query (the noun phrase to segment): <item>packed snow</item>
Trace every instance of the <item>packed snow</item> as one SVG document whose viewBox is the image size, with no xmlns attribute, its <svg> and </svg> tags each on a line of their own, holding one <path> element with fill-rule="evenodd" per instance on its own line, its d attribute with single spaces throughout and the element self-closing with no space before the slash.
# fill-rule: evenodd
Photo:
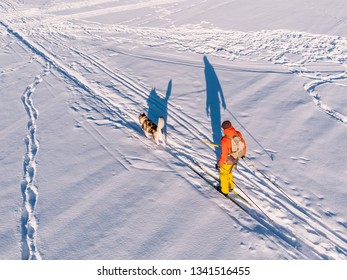
<svg viewBox="0 0 347 280">
<path fill-rule="evenodd" d="M 55 260 L 208 259 L 276 260 L 291 259 L 347 259 L 347 167 L 346 163 L 347 135 L 347 1 L 307 0 L 278 1 L 272 0 L 224 1 L 202 0 L 92 0 L 53 1 L 49 0 L 0 0 L 0 185 L 0 260 L 51 259 Z M 247 143 L 247 160 L 241 160 L 234 174 L 237 189 L 250 203 L 238 200 L 240 207 L 220 194 L 212 187 L 218 174 L 214 167 L 221 151 L 208 143 L 219 143 L 222 133 L 220 123 L 229 119 L 238 131 L 242 132 Z M 158 146 L 144 135 L 138 122 L 138 115 L 144 111 L 155 123 L 161 115 L 165 118 L 166 146 Z"/>
</svg>

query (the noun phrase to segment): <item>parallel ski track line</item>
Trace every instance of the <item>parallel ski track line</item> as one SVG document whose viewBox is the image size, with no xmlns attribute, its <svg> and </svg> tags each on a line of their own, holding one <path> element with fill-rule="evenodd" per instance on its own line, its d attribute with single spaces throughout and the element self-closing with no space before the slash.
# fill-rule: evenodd
<svg viewBox="0 0 347 280">
<path fill-rule="evenodd" d="M 313 220 L 321 229 L 324 233 L 323 236 L 329 235 L 336 238 L 341 242 L 340 246 L 346 246 L 340 249 L 345 252 L 346 257 L 347 255 L 347 249 L 346 245 L 347 243 L 347 239 L 333 230 L 328 226 L 324 224 L 318 219 L 320 217 L 315 213 L 314 213 L 309 209 L 307 209 L 299 204 L 293 201 L 280 192 L 277 188 L 285 189 L 276 182 L 267 183 L 268 179 L 261 174 L 257 176 L 255 173 L 255 177 L 252 178 L 252 182 L 256 184 L 255 179 L 256 178 L 261 181 L 263 186 L 266 186 L 278 196 L 282 198 L 282 200 L 274 200 L 279 206 L 286 207 L 283 202 L 286 201 L 288 202 L 288 206 L 292 208 L 292 209 L 287 208 L 288 212 L 292 214 L 299 219 L 310 225 L 314 230 L 314 225 L 312 225 L 307 221 Z M 294 213 L 296 211 L 307 218 L 306 220 Z M 245 167 L 251 172 L 248 166 Z M 278 186 L 276 188 L 271 186 Z M 244 177 L 248 178 L 245 174 Z M 244 171 L 240 171 L 241 174 Z M 339 244 L 333 244 L 337 246 Z"/>
<path fill-rule="evenodd" d="M 107 67 L 103 64 L 99 62 L 96 58 L 90 55 L 87 55 L 80 51 L 64 44 L 60 43 L 62 47 L 69 49 L 78 55 L 83 59 L 87 61 L 100 70 L 106 74 L 111 78 L 132 92 L 136 93 L 136 97 L 140 96 L 144 100 L 148 100 L 148 92 L 150 92 L 150 89 L 143 85 L 141 85 L 136 81 L 133 80 L 127 76 L 122 74 L 120 70 L 116 69 L 112 70 Z M 170 101 L 168 105 L 168 110 L 170 113 L 170 118 L 173 113 L 176 117 L 176 121 L 180 120 L 179 124 L 182 125 L 189 130 L 193 130 L 196 134 L 195 136 L 199 138 L 204 136 L 199 133 L 198 129 L 197 129 L 187 121 L 188 115 L 184 118 L 178 115 L 172 106 L 170 106 Z M 133 100 L 131 101 L 136 102 L 134 98 L 130 98 L 129 95 L 125 95 L 122 91 L 116 91 L 122 98 Z M 154 101 L 155 105 L 161 107 L 160 103 Z M 137 102 L 136 106 L 141 106 L 139 102 Z M 136 116 L 136 123 L 137 121 L 137 114 Z"/>
<path fill-rule="evenodd" d="M 24 171 L 23 179 L 21 185 L 21 189 L 23 201 L 21 222 L 22 240 L 22 259 L 27 260 L 38 260 L 42 259 L 37 244 L 37 240 L 38 220 L 35 213 L 39 194 L 35 179 L 37 171 L 36 168 L 36 160 L 39 147 L 39 143 L 36 135 L 38 112 L 34 106 L 32 96 L 36 88 L 42 81 L 44 76 L 48 75 L 50 70 L 48 62 L 44 74 L 36 76 L 34 82 L 27 87 L 23 94 L 21 99 L 28 116 L 27 133 L 25 140 L 26 148 L 26 152 L 23 165 Z"/>
<path fill-rule="evenodd" d="M 234 177 L 244 184 L 254 195 L 257 199 L 258 202 L 281 211 L 285 213 L 301 224 L 309 227 L 311 231 L 316 233 L 316 235 L 323 239 L 331 245 L 331 248 L 336 248 L 337 253 L 341 254 L 346 257 L 347 255 L 347 248 L 346 246 L 347 242 L 346 238 L 341 235 L 319 220 L 317 214 L 295 202 L 282 193 L 275 187 L 275 183 L 281 190 L 285 189 L 277 183 L 271 182 L 271 183 L 262 175 L 258 175 L 259 172 L 253 173 L 248 166 L 240 162 Z M 328 255 L 320 254 L 324 258 L 328 258 Z M 267 191 L 263 190 L 265 186 L 269 190 Z M 306 242 L 311 242 L 311 240 L 307 240 Z M 315 247 L 313 243 L 311 247 Z"/>
<path fill-rule="evenodd" d="M 318 257 L 324 259 L 328 258 L 327 256 L 323 255 L 316 250 L 316 248 L 310 246 L 301 238 L 297 236 L 291 231 L 287 227 L 283 227 L 283 226 L 274 221 L 270 221 L 260 212 L 259 212 L 254 208 L 250 208 L 245 204 L 243 204 L 244 212 L 252 218 L 256 222 L 263 227 L 265 231 L 264 235 L 273 242 L 273 237 L 277 237 L 280 243 L 275 244 L 280 245 L 286 252 L 289 248 L 295 252 L 307 259 L 313 259 Z M 168 150 L 169 153 L 180 160 L 195 173 L 199 172 L 194 168 L 194 158 L 192 163 L 190 158 L 182 154 L 175 146 L 171 146 L 172 150 Z M 228 215 L 233 216 L 229 211 L 228 209 Z"/>
<path fill-rule="evenodd" d="M 214 45 L 210 46 L 212 50 L 210 54 L 218 57 L 220 48 L 227 52 L 226 56 L 229 58 L 237 53 L 236 58 L 250 56 L 255 53 L 258 57 L 262 57 L 261 53 L 265 51 L 266 55 L 266 59 L 275 65 L 280 64 L 287 68 L 290 73 L 312 81 L 304 85 L 305 90 L 310 97 L 317 108 L 342 124 L 347 125 L 347 116 L 333 109 L 317 95 L 316 88 L 326 84 L 332 84 L 339 85 L 336 81 L 347 80 L 346 51 L 341 50 L 347 43 L 347 38 L 328 36 L 322 36 L 301 32 L 292 32 L 284 30 L 266 31 L 262 32 L 246 33 L 236 32 L 228 32 L 223 30 L 219 30 L 220 32 L 197 29 L 196 32 L 200 44 L 191 42 L 192 31 L 184 28 L 180 28 L 170 31 L 160 28 L 133 28 L 120 26 L 120 28 L 143 37 L 152 42 L 160 41 L 165 41 L 168 46 L 177 49 L 188 50 L 197 53 L 201 53 L 200 46 L 204 44 L 209 45 L 210 40 L 213 42 L 218 41 L 221 47 L 216 49 Z M 305 66 L 318 61 L 323 61 L 333 62 L 346 68 L 343 72 L 339 71 L 336 75 L 323 76 L 324 71 L 308 71 Z M 290 53 L 298 54 L 292 50 L 292 46 L 284 43 L 283 38 L 290 40 L 300 48 L 300 54 L 303 60 L 291 62 L 285 55 Z M 234 40 L 240 40 L 240 45 L 251 44 L 244 49 L 249 52 L 244 55 L 243 50 L 233 49 L 234 45 L 228 46 Z M 332 58 L 332 51 L 336 52 L 337 58 Z M 326 48 L 321 49 L 324 44 L 329 45 L 330 49 Z M 337 40 L 341 43 L 338 47 L 334 46 Z M 311 48 L 306 47 L 311 44 L 315 46 Z M 261 39 L 255 40 L 258 36 Z"/>
<path fill-rule="evenodd" d="M 259 175 L 251 171 L 248 165 L 240 165 L 234 178 L 237 178 L 252 192 L 259 202 L 266 202 L 270 207 L 275 208 L 275 207 L 279 210 L 285 211 L 286 215 L 290 215 L 294 220 L 300 222 L 300 224 L 308 226 L 312 232 L 315 232 L 317 236 L 325 239 L 331 246 L 331 248 L 336 248 L 338 253 L 347 256 L 347 246 L 346 248 L 347 240 L 343 236 L 335 231 L 315 217 L 317 214 L 295 202 L 279 191 L 274 185 L 277 184 L 278 188 L 285 189 L 277 183 L 272 182 L 270 183 L 263 175 Z M 272 194 L 263 190 L 263 186 L 273 193 Z M 250 178 L 249 174 L 253 174 Z M 245 178 L 242 181 L 241 178 Z"/>
<path fill-rule="evenodd" d="M 136 98 L 141 97 L 144 101 L 148 99 L 148 92 L 150 92 L 150 89 L 143 85 L 138 84 L 138 82 L 133 80 L 129 77 L 122 74 L 120 70 L 116 69 L 112 70 L 107 67 L 91 55 L 87 55 L 80 51 L 64 44 L 60 43 L 61 47 L 69 49 L 78 55 L 83 59 L 106 74 L 116 82 L 127 89 L 127 95 L 120 90 L 117 90 L 117 94 L 123 98 L 123 99 L 130 100 L 136 105 L 133 109 L 127 108 L 128 110 L 132 110 L 128 117 L 137 123 L 138 121 L 137 117 L 139 113 L 138 108 L 143 106 L 142 103 L 136 101 Z M 192 119 L 192 117 L 187 115 L 182 111 L 179 115 L 169 101 L 168 106 L 168 113 L 170 114 L 170 118 L 174 120 L 179 126 L 191 132 L 196 139 L 208 139 L 205 135 L 200 133 L 198 129 L 191 124 L 188 120 Z M 193 152 L 190 148 L 185 148 L 184 142 L 185 141 L 181 140 L 182 147 L 188 154 Z M 161 107 L 161 104 L 155 100 L 153 102 L 156 106 Z M 130 92 L 134 94 L 133 98 L 128 96 Z M 114 103 L 109 98 L 107 103 Z M 115 109 L 119 110 L 118 107 Z M 179 140 L 178 138 L 175 139 Z"/>
<path fill-rule="evenodd" d="M 11 34 L 21 41 L 37 54 L 47 61 L 51 64 L 68 79 L 84 90 L 92 96 L 99 102 L 106 107 L 108 112 L 114 115 L 114 114 L 126 124 L 131 118 L 137 122 L 137 117 L 129 113 L 125 110 L 122 110 L 108 98 L 102 94 L 98 94 L 89 83 L 77 75 L 71 73 L 73 70 L 68 70 L 59 62 L 55 59 L 50 57 L 45 50 L 40 48 L 27 40 L 16 31 L 6 26 Z M 138 93 L 145 99 L 147 98 L 146 93 L 147 91 L 133 81 L 129 81 L 129 77 L 122 76 L 118 73 L 116 74 L 108 69 L 99 64 L 98 66 L 111 74 L 115 79 L 123 84 L 129 89 Z M 189 162 L 194 162 L 194 160 L 187 156 L 190 153 L 182 153 L 185 149 L 179 147 L 179 151 L 174 145 L 179 145 L 173 142 L 171 146 L 172 150 L 167 150 L 171 155 L 183 162 L 186 166 L 190 166 Z M 189 131 L 194 133 L 197 137 L 201 138 L 201 136 L 198 132 L 189 122 L 185 120 L 172 109 L 171 109 L 170 113 L 175 116 L 176 121 L 185 127 Z M 278 235 L 278 231 L 272 232 L 273 226 L 267 229 L 294 249 L 297 250 L 293 244 L 288 238 L 283 239 L 283 235 Z M 267 223 L 263 221 L 259 223 L 266 228 Z M 97 64 L 97 62 L 86 55 L 85 57 Z M 135 130 L 139 129 L 138 124 Z M 130 98 L 127 96 L 122 96 L 125 98 Z M 260 221 L 254 219 L 258 222 Z"/>
<path fill-rule="evenodd" d="M 163 28 L 137 27 L 132 27 L 121 25 L 114 25 L 107 28 L 108 32 L 112 32 L 112 28 L 115 33 L 125 32 L 137 35 L 140 43 L 145 44 L 140 40 L 145 38 L 147 42 L 155 43 L 159 41 L 164 42 L 168 47 L 202 54 L 200 45 L 206 45 L 210 49 L 208 54 L 220 57 L 226 57 L 229 59 L 240 59 L 254 56 L 255 54 L 261 61 L 268 61 L 275 65 L 281 65 L 285 68 L 292 74 L 311 80 L 304 85 L 305 90 L 312 100 L 314 105 L 321 111 L 330 117 L 342 124 L 347 126 L 347 115 L 344 114 L 330 107 L 317 93 L 316 88 L 323 85 L 328 84 L 341 85 L 336 81 L 347 80 L 347 72 L 346 67 L 347 53 L 344 48 L 347 44 L 347 38 L 334 36 L 312 34 L 303 32 L 299 32 L 284 30 L 277 30 L 246 33 L 248 32 L 227 31 L 219 29 L 215 30 L 208 30 L 200 28 L 195 29 L 194 37 L 196 41 L 192 42 L 193 31 L 185 27 L 168 30 Z M 344 72 L 338 71 L 339 74 L 326 76 L 322 75 L 326 71 L 309 71 L 305 67 L 318 61 L 327 62 L 332 62 L 345 68 Z M 73 27 L 69 26 L 70 30 L 77 29 L 80 31 L 88 29 L 75 23 Z M 293 61 L 288 57 L 292 54 L 301 56 L 301 60 Z M 94 27 L 93 32 L 105 32 L 99 24 L 98 27 Z M 294 44 L 299 51 L 292 50 Z M 216 41 L 220 47 L 216 48 Z"/>
<path fill-rule="evenodd" d="M 253 211 L 245 204 L 246 213 L 261 224 L 265 223 L 265 227 L 272 230 L 273 232 L 277 232 L 277 236 L 284 236 L 281 238 L 285 240 L 294 247 L 303 249 L 300 251 L 308 252 L 308 250 L 314 252 L 318 256 L 323 259 L 327 259 L 331 258 L 329 255 L 320 253 L 315 247 L 316 247 L 313 243 L 311 246 L 305 238 L 305 242 L 299 234 L 294 234 L 293 230 L 288 230 L 288 226 L 282 226 L 273 220 L 269 221 L 262 213 Z M 324 225 L 321 230 L 318 230 L 305 219 L 298 215 L 294 214 L 292 210 L 288 208 L 279 200 L 269 194 L 266 194 L 266 198 L 271 198 L 273 199 L 268 201 L 270 205 L 272 201 L 283 207 L 279 209 L 287 209 L 286 213 L 290 213 L 294 218 L 302 223 L 307 225 L 321 237 L 325 237 L 330 234 L 329 238 L 325 240 L 332 245 L 332 248 L 337 248 L 339 252 L 346 256 L 346 250 L 341 243 L 344 240 L 341 236 L 340 244 L 338 242 L 334 242 L 331 238 L 335 238 L 330 235 L 334 232 L 324 232 Z M 209 174 L 215 181 L 216 179 L 213 175 Z M 258 193 L 256 197 L 262 197 Z M 262 185 L 267 185 L 264 181 Z M 244 185 L 250 185 L 249 183 L 247 184 L 244 183 Z M 270 207 L 274 207 L 273 203 Z M 296 207 L 300 209 L 299 205 Z M 265 218 L 261 218 L 262 215 Z M 309 218 L 308 216 L 305 217 Z"/>
<path fill-rule="evenodd" d="M 83 54 L 77 51 L 82 57 L 86 59 L 97 67 L 105 73 L 110 75 L 113 79 L 117 80 L 122 83 L 125 87 L 133 91 L 137 91 L 140 94 L 145 98 L 147 98 L 146 93 L 147 89 L 143 90 L 136 85 L 136 82 L 132 81 L 129 81 L 129 77 L 123 77 L 116 73 L 110 70 L 106 67 L 93 58 L 89 56 Z M 280 231 L 265 219 L 261 219 L 256 215 L 252 215 L 252 212 L 247 212 L 250 216 L 279 237 L 288 243 L 290 246 L 295 247 L 296 243 L 292 238 L 285 235 L 284 233 L 285 229 L 282 227 Z M 182 158 L 183 155 L 182 150 L 186 150 L 182 147 L 179 147 L 180 152 L 176 149 L 177 143 L 173 142 L 172 141 L 171 150 L 167 151 L 173 156 L 183 162 L 192 169 L 190 163 L 192 159 L 187 158 L 188 150 L 184 157 L 185 159 Z M 314 247 L 310 247 L 306 246 L 305 252 L 308 249 L 313 252 L 317 255 L 320 255 L 319 252 L 314 249 Z M 178 117 L 182 122 L 182 117 L 177 115 L 175 117 L 175 121 L 179 122 Z M 129 98 L 129 96 L 122 96 L 125 98 Z M 176 113 L 174 109 L 173 111 L 169 113 Z M 200 137 L 203 135 L 196 135 L 196 137 Z M 306 243 L 302 242 L 301 241 L 301 245 Z M 326 258 L 326 255 L 321 257 Z M 171 152 L 175 150 L 175 153 Z M 172 117 L 172 115 L 169 116 Z"/>
<path fill-rule="evenodd" d="M 306 209 L 298 204 L 295 204 L 291 201 L 284 195 L 281 193 L 269 183 L 262 176 L 254 175 L 255 177 L 250 178 L 247 174 L 252 171 L 242 166 L 243 170 L 239 168 L 238 173 L 246 179 L 243 182 L 248 188 L 257 198 L 261 197 L 262 202 L 266 201 L 272 207 L 277 206 L 281 210 L 285 210 L 286 214 L 291 216 L 295 220 L 300 222 L 301 224 L 306 225 L 314 232 L 319 236 L 331 244 L 332 248 L 336 248 L 338 252 L 347 257 L 347 246 L 346 248 L 347 241 L 345 238 L 333 230 L 328 226 L 315 217 L 315 213 L 313 213 L 308 209 Z M 261 186 L 265 186 L 274 194 L 272 195 L 262 190 L 262 188 L 258 186 L 257 188 L 253 187 L 258 183 L 257 181 L 261 182 Z M 239 176 L 235 176 L 236 178 Z"/>
<path fill-rule="evenodd" d="M 15 7 L 13 3 L 9 1 L 5 0 L 2 0 L 0 3 L 0 11 L 2 8 L 5 12 L 9 12 L 11 9 L 11 11 L 15 10 Z"/>
<path fill-rule="evenodd" d="M 119 70 L 116 72 L 111 70 L 97 60 L 91 56 L 85 54 L 73 48 L 69 47 L 69 49 L 73 51 L 106 74 L 132 92 L 135 92 L 146 100 L 147 96 L 148 89 L 144 87 L 137 84 L 137 82 L 132 80 L 128 77 L 121 74 Z M 189 131 L 194 133 L 196 138 L 205 138 L 205 135 L 193 130 L 196 129 L 189 123 L 185 120 L 189 119 L 188 115 L 183 117 L 177 113 L 176 111 L 170 107 L 168 107 L 170 114 L 170 118 L 172 118 L 178 123 Z M 292 238 L 289 237 L 284 234 L 285 229 L 278 230 L 266 221 L 249 213 L 248 214 L 265 227 L 276 233 L 277 236 L 283 239 L 292 246 L 295 247 L 296 245 Z M 182 157 L 182 151 L 184 151 L 187 156 L 191 151 L 181 146 L 179 150 L 181 151 L 179 153 L 176 149 L 176 154 L 170 152 L 174 157 L 179 159 L 186 164 L 184 165 L 190 166 L 189 162 L 193 160 L 186 156 L 185 157 L 185 161 Z M 302 247 L 305 243 L 306 251 L 309 250 L 313 252 L 318 256 L 322 258 L 327 258 L 327 256 L 320 254 L 315 248 L 308 245 L 303 241 L 300 241 Z M 130 99 L 128 95 L 124 95 L 122 91 L 117 91 L 123 98 Z M 173 141 L 171 147 L 175 149 L 178 144 Z M 128 114 L 128 116 L 130 119 L 133 114 Z M 156 104 L 159 106 L 161 104 Z"/>
<path fill-rule="evenodd" d="M 196 63 L 185 61 L 184 60 L 180 61 L 171 60 L 153 56 L 147 56 L 149 55 L 131 53 L 124 50 L 121 50 L 109 49 L 109 51 L 126 56 L 131 57 L 157 62 L 176 65 L 181 65 L 196 68 L 204 69 L 206 67 L 200 63 Z M 220 71 L 231 72 L 254 73 L 269 74 L 275 74 L 290 75 L 293 73 L 290 71 L 283 71 L 267 70 L 245 69 L 239 67 L 214 66 L 213 68 L 216 70 Z"/>
<path fill-rule="evenodd" d="M 31 43 L 25 39 L 15 31 L 3 24 L 8 28 L 9 32 L 19 39 L 37 54 L 41 56 L 52 64 L 60 72 L 67 78 L 87 92 L 98 101 L 101 102 L 101 106 L 106 107 L 108 113 L 122 120 L 126 124 L 131 119 L 137 122 L 137 117 L 125 110 L 117 107 L 112 100 L 101 94 L 95 89 L 90 84 L 77 74 L 72 74 L 73 70 L 68 70 L 59 62 L 57 60 L 50 57 L 45 50 L 40 50 Z M 130 90 L 137 93 L 146 100 L 148 96 L 146 95 L 147 89 L 133 81 L 128 77 L 112 71 L 100 63 L 90 56 L 85 55 L 75 50 L 78 53 L 85 59 L 120 83 L 125 87 Z M 171 141 L 171 145 L 172 151 L 168 150 L 170 154 L 181 161 L 186 165 L 189 166 L 189 162 L 193 162 L 193 158 L 188 155 L 190 151 L 182 147 L 177 143 Z M 201 138 L 207 138 L 200 133 L 187 121 L 169 105 L 168 110 L 170 110 L 170 117 L 183 126 L 187 130 L 195 136 Z M 322 258 L 326 257 L 321 255 L 321 254 L 301 240 L 300 245 L 305 247 Z M 276 235 L 282 240 L 290 245 L 293 249 L 297 250 L 296 245 L 292 242 L 285 239 L 279 233 L 279 237 L 275 232 L 272 233 Z M 134 125 L 126 127 L 130 131 L 134 129 L 138 132 L 139 128 Z M 126 96 L 119 91 L 118 93 L 123 95 L 123 98 L 127 98 L 129 101 L 129 96 Z M 267 224 L 261 223 L 263 226 L 267 227 Z M 268 228 L 271 232 L 272 228 L 273 227 Z M 186 159 L 182 159 L 183 156 Z"/>
</svg>

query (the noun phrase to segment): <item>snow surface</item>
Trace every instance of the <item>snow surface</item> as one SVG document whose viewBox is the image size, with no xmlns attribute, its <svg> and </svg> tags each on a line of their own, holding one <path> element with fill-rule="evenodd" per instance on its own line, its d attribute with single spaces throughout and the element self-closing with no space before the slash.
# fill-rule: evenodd
<svg viewBox="0 0 347 280">
<path fill-rule="evenodd" d="M 347 134 L 347 1 L 309 0 L 276 1 L 272 0 L 226 1 L 204 0 L 92 1 L 9 0 L 0 2 L 0 202 L 0 259 L 347 259 L 347 168 L 346 164 Z M 220 151 L 202 141 L 219 142 L 221 135 L 220 122 L 229 119 L 246 137 L 251 165 L 241 161 L 234 174 L 237 185 L 268 217 L 257 208 L 243 204 L 245 212 L 223 197 L 194 171 L 200 171 L 196 160 L 217 174 L 213 168 Z M 145 137 L 138 124 L 137 116 L 144 111 L 155 121 L 161 114 L 166 120 L 167 147 L 159 147 Z M 214 183 L 212 176 L 203 174 L 204 178 Z M 253 164 L 262 172 L 255 171 Z"/>
</svg>

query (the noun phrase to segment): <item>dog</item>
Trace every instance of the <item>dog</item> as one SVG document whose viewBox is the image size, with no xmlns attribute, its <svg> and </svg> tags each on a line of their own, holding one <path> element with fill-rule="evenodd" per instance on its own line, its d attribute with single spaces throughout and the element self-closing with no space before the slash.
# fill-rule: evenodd
<svg viewBox="0 0 347 280">
<path fill-rule="evenodd" d="M 163 117 L 159 117 L 158 120 L 158 124 L 156 124 L 150 120 L 149 119 L 146 115 L 145 113 L 141 113 L 138 118 L 142 129 L 144 132 L 147 138 L 148 138 L 152 137 L 156 144 L 159 145 L 161 140 L 165 147 L 165 137 L 162 131 L 163 128 L 165 124 L 165 121 Z"/>
</svg>

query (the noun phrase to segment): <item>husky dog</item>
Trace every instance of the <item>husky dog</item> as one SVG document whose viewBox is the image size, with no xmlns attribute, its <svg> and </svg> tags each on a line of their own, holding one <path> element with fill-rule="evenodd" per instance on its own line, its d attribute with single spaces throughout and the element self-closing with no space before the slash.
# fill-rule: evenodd
<svg viewBox="0 0 347 280">
<path fill-rule="evenodd" d="M 159 117 L 158 121 L 158 125 L 149 120 L 145 113 L 143 113 L 139 115 L 139 121 L 140 125 L 146 136 L 146 137 L 150 138 L 151 135 L 156 144 L 159 145 L 159 143 L 160 139 L 163 143 L 165 146 L 165 137 L 162 132 L 162 128 L 164 127 L 165 123 L 164 119 L 163 117 Z"/>
</svg>

